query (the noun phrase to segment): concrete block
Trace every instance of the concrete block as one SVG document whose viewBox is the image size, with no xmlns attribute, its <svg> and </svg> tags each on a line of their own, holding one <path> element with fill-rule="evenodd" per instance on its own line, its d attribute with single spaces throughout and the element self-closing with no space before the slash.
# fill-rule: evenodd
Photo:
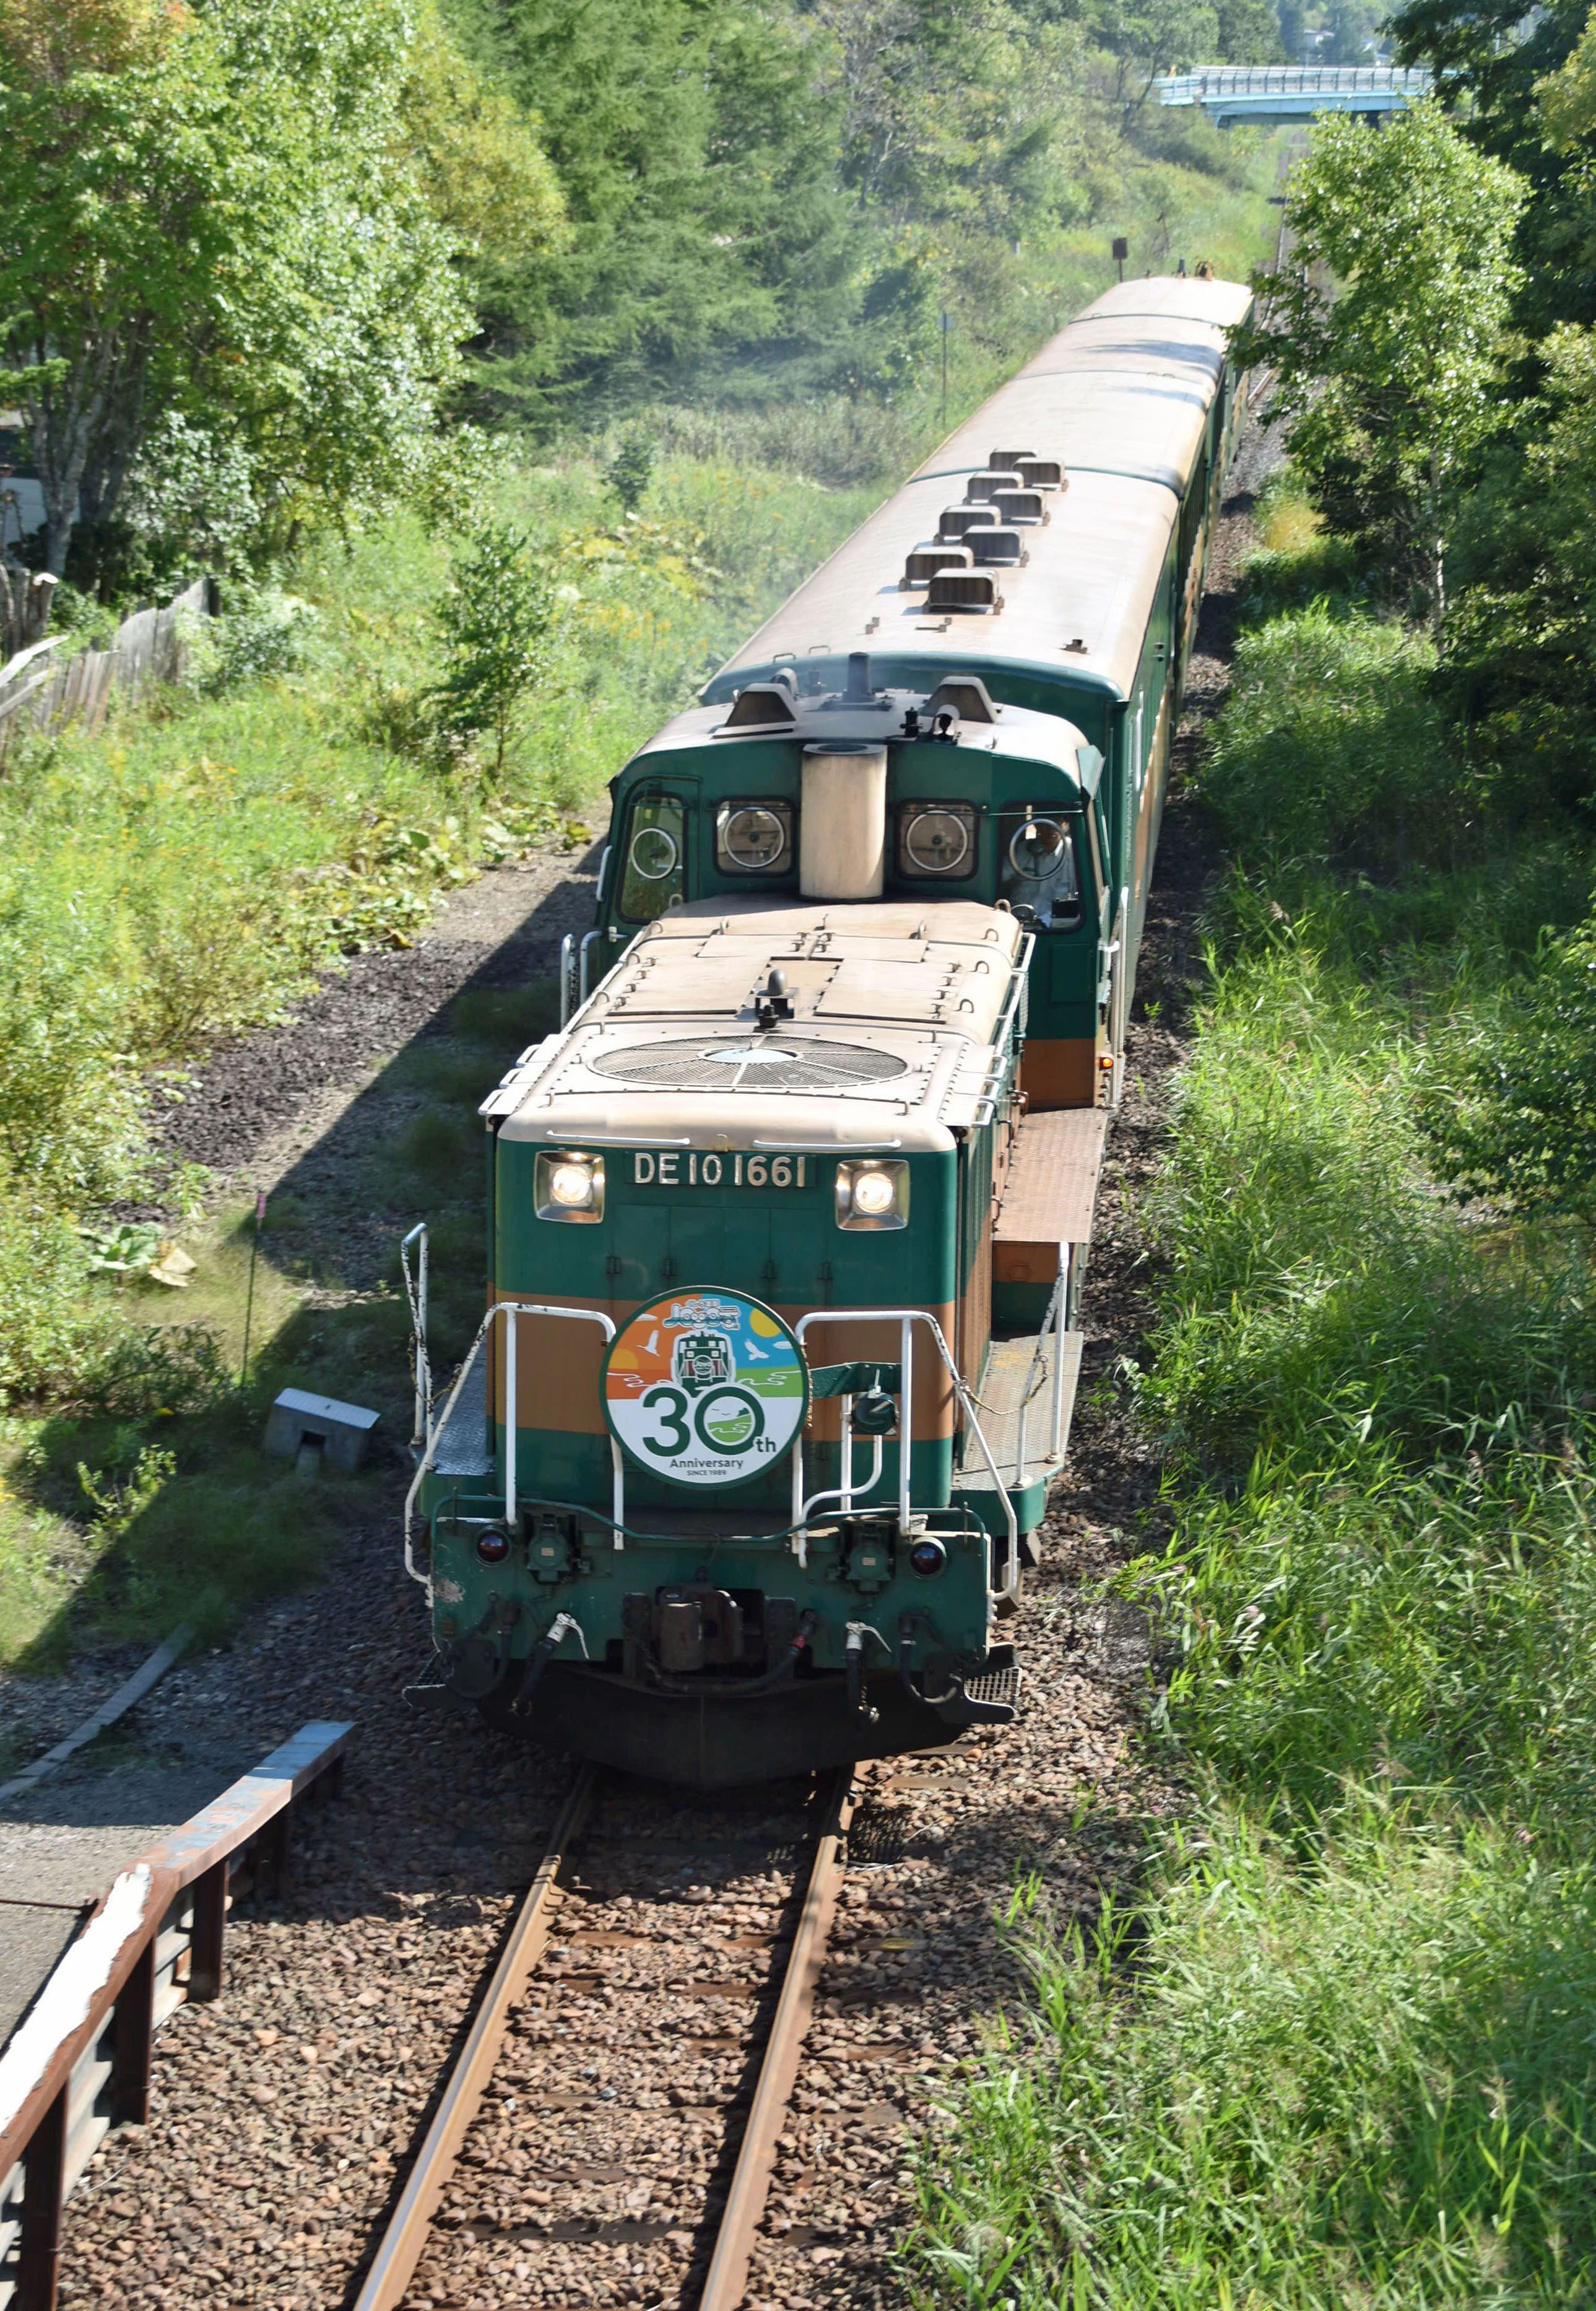
<svg viewBox="0 0 1596 2311">
<path fill-rule="evenodd" d="M 269 1454 L 297 1461 L 305 1449 L 320 1452 L 326 1463 L 350 1472 L 359 1468 L 363 1459 L 369 1437 L 379 1418 L 377 1412 L 296 1389 L 283 1389 L 271 1408 L 263 1448 Z"/>
</svg>

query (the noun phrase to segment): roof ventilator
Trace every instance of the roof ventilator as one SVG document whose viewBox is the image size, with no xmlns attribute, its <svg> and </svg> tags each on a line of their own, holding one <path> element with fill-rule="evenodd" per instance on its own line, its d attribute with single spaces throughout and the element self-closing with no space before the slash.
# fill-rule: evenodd
<svg viewBox="0 0 1596 2311">
<path fill-rule="evenodd" d="M 1047 491 L 1065 490 L 1068 486 L 1061 460 L 1025 458 L 1021 460 L 1016 469 L 1023 485 L 1029 489 Z"/>
<path fill-rule="evenodd" d="M 785 667 L 767 681 L 749 685 L 736 693 L 723 729 L 790 729 L 797 724 L 797 682 Z"/>
<path fill-rule="evenodd" d="M 929 611 L 982 615 L 997 614 L 1003 607 L 996 577 L 984 571 L 943 572 L 932 580 L 929 589 L 926 607 Z"/>
<path fill-rule="evenodd" d="M 1028 559 L 1020 535 L 1016 530 L 998 528 L 972 532 L 969 540 L 976 565 L 999 565 L 1018 566 Z"/>
<path fill-rule="evenodd" d="M 995 449 L 990 452 L 987 462 L 989 469 L 1007 474 L 1016 474 L 1024 463 L 1033 460 L 1036 453 L 1029 449 Z"/>
<path fill-rule="evenodd" d="M 991 501 L 1002 523 L 1032 526 L 1042 524 L 1049 519 L 1041 492 L 1010 489 L 999 492 Z"/>
<path fill-rule="evenodd" d="M 962 721 L 993 724 L 998 718 L 998 710 L 982 679 L 971 674 L 946 676 L 938 685 L 929 702 L 928 712 L 934 715 L 942 710 L 949 710 Z"/>
<path fill-rule="evenodd" d="M 988 502 L 1000 491 L 1013 487 L 1013 475 L 1007 472 L 985 471 L 972 474 L 967 480 L 965 498 L 967 503 L 977 504 Z"/>
<path fill-rule="evenodd" d="M 938 542 L 956 540 L 965 536 L 972 528 L 996 525 L 999 517 L 994 508 L 985 505 L 946 508 L 939 516 Z"/>
<path fill-rule="evenodd" d="M 940 571 L 946 569 L 962 569 L 972 566 L 972 556 L 967 546 L 931 545 L 914 548 L 908 555 L 900 590 L 911 590 L 924 587 Z"/>
</svg>

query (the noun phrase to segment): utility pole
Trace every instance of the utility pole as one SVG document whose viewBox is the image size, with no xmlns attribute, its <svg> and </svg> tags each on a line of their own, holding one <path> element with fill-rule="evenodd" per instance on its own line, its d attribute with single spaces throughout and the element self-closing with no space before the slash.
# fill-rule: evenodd
<svg viewBox="0 0 1596 2311">
<path fill-rule="evenodd" d="M 948 335 L 952 326 L 951 315 L 944 309 L 939 315 L 939 323 L 941 341 L 941 423 L 946 428 L 947 411 L 947 351 Z"/>
</svg>

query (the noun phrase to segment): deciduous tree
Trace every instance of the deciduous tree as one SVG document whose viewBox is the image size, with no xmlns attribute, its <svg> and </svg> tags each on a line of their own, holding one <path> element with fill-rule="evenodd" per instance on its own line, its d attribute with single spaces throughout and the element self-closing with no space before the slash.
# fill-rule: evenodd
<svg viewBox="0 0 1596 2311">
<path fill-rule="evenodd" d="M 470 237 L 492 233 L 495 204 L 552 231 L 555 199 L 519 151 L 486 176 L 470 214 L 453 181 L 440 123 L 471 109 L 430 51 L 418 57 L 410 16 L 395 0 L 0 0 L 0 138 L 13 184 L 28 191 L 0 212 L 0 359 L 24 373 L 19 392 L 46 501 L 48 566 L 63 571 L 77 521 L 103 525 L 116 514 L 151 429 L 171 420 L 247 458 L 258 548 L 286 543 L 298 528 L 390 496 L 426 458 L 438 400 L 473 321 L 453 266 Z M 491 107 L 476 125 L 505 147 L 505 122 Z"/>
<path fill-rule="evenodd" d="M 1294 179 L 1286 213 L 1294 258 L 1284 278 L 1256 280 L 1267 317 L 1237 340 L 1240 358 L 1275 369 L 1277 413 L 1289 421 L 1288 446 L 1329 528 L 1354 541 L 1394 589 L 1418 596 L 1439 625 L 1445 609 L 1444 542 L 1456 503 L 1502 414 L 1495 380 L 1519 271 L 1512 253 L 1513 231 L 1529 189 L 1516 173 L 1468 143 L 1428 102 L 1378 130 L 1343 116 L 1323 122 Z"/>
</svg>

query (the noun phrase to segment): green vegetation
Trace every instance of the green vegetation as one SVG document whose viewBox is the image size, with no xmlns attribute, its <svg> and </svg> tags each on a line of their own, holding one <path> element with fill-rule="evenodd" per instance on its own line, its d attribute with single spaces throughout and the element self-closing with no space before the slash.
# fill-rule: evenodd
<svg viewBox="0 0 1596 2311">
<path fill-rule="evenodd" d="M 1165 1545 L 1133 1560 L 1120 1585 L 1148 1612 L 1169 1663 L 1149 1734 L 1191 1794 L 1179 1829 L 1149 1824 L 1144 1897 L 1086 1932 L 1060 1931 L 1030 1885 L 1009 1923 L 1033 1985 L 928 2170 L 917 2259 L 925 2300 L 1036 2306 L 1558 2305 L 1586 2300 L 1596 2272 L 1592 2068 L 1596 1688 L 1596 1436 L 1588 1410 L 1596 1347 L 1584 1229 L 1437 1193 L 1435 1126 L 1492 1022 L 1513 1016 L 1589 902 L 1590 847 L 1488 815 L 1432 696 L 1433 645 L 1374 616 L 1347 588 L 1298 609 L 1274 606 L 1324 554 L 1287 490 L 1269 511 L 1233 693 L 1208 754 L 1202 785 L 1234 862 L 1212 900 L 1211 984 L 1148 1221 L 1164 1266 L 1159 1321 L 1134 1400 L 1166 1455 Z"/>
<path fill-rule="evenodd" d="M 1276 53 L 1276 22 L 1264 0 L 1130 6 L 1077 0 L 833 0 L 750 12 L 701 9 L 687 0 L 460 0 L 458 18 L 474 57 L 536 117 L 565 196 L 570 238 L 548 257 L 506 253 L 482 282 L 489 349 L 475 366 L 475 406 L 547 432 L 579 413 L 663 403 L 747 407 L 859 394 L 901 401 L 931 383 L 938 355 L 938 310 L 950 315 L 955 394 L 964 404 L 1110 277 L 1109 240 L 1127 233 L 1137 269 L 1168 270 L 1178 255 L 1234 260 L 1228 231 L 1247 148 L 1147 99 L 1155 74 L 1222 51 L 1241 60 Z"/>
<path fill-rule="evenodd" d="M 1596 31 L 1555 6 L 1510 31 L 1508 14 L 1417 0 L 1398 19 L 1408 52 L 1447 68 L 1473 103 L 1455 122 L 1426 106 L 1385 132 L 1328 123 L 1292 185 L 1287 218 L 1299 266 L 1250 346 L 1277 367 L 1295 468 L 1265 501 L 1230 696 L 1206 749 L 1200 789 L 1229 853 L 1209 902 L 1209 986 L 1178 1093 L 1171 1151 L 1145 1214 L 1160 1268 L 1156 1327 L 1130 1397 L 1166 1470 L 1161 1510 L 1116 1586 L 1147 1612 L 1158 1653 L 1147 1738 L 1187 1795 L 1179 1827 L 1150 1822 L 1135 1902 L 1080 1930 L 1049 1916 L 1042 1875 L 1019 1888 L 1008 1927 L 1031 1985 L 926 2161 L 912 2280 L 926 2303 L 1439 2311 L 1589 2303 L 1596 2288 L 1596 1333 L 1591 1315 L 1596 1066 L 1589 546 L 1596 439 L 1587 263 Z"/>
<path fill-rule="evenodd" d="M 1510 168 L 1470 146 L 1432 103 L 1413 107 L 1377 135 L 1348 116 L 1330 118 L 1316 134 L 1313 163 L 1292 199 L 1293 260 L 1261 323 L 1237 351 L 1250 365 L 1269 364 L 1278 374 L 1273 415 L 1290 419 L 1293 457 L 1329 527 L 1426 604 L 1438 626 L 1445 613 L 1445 545 L 1461 489 L 1477 470 L 1480 449 L 1502 423 L 1494 378 L 1512 298 L 1522 280 L 1510 247 L 1529 189 Z M 1382 241 L 1377 262 L 1368 262 L 1369 219 L 1379 217 Z"/>
</svg>

